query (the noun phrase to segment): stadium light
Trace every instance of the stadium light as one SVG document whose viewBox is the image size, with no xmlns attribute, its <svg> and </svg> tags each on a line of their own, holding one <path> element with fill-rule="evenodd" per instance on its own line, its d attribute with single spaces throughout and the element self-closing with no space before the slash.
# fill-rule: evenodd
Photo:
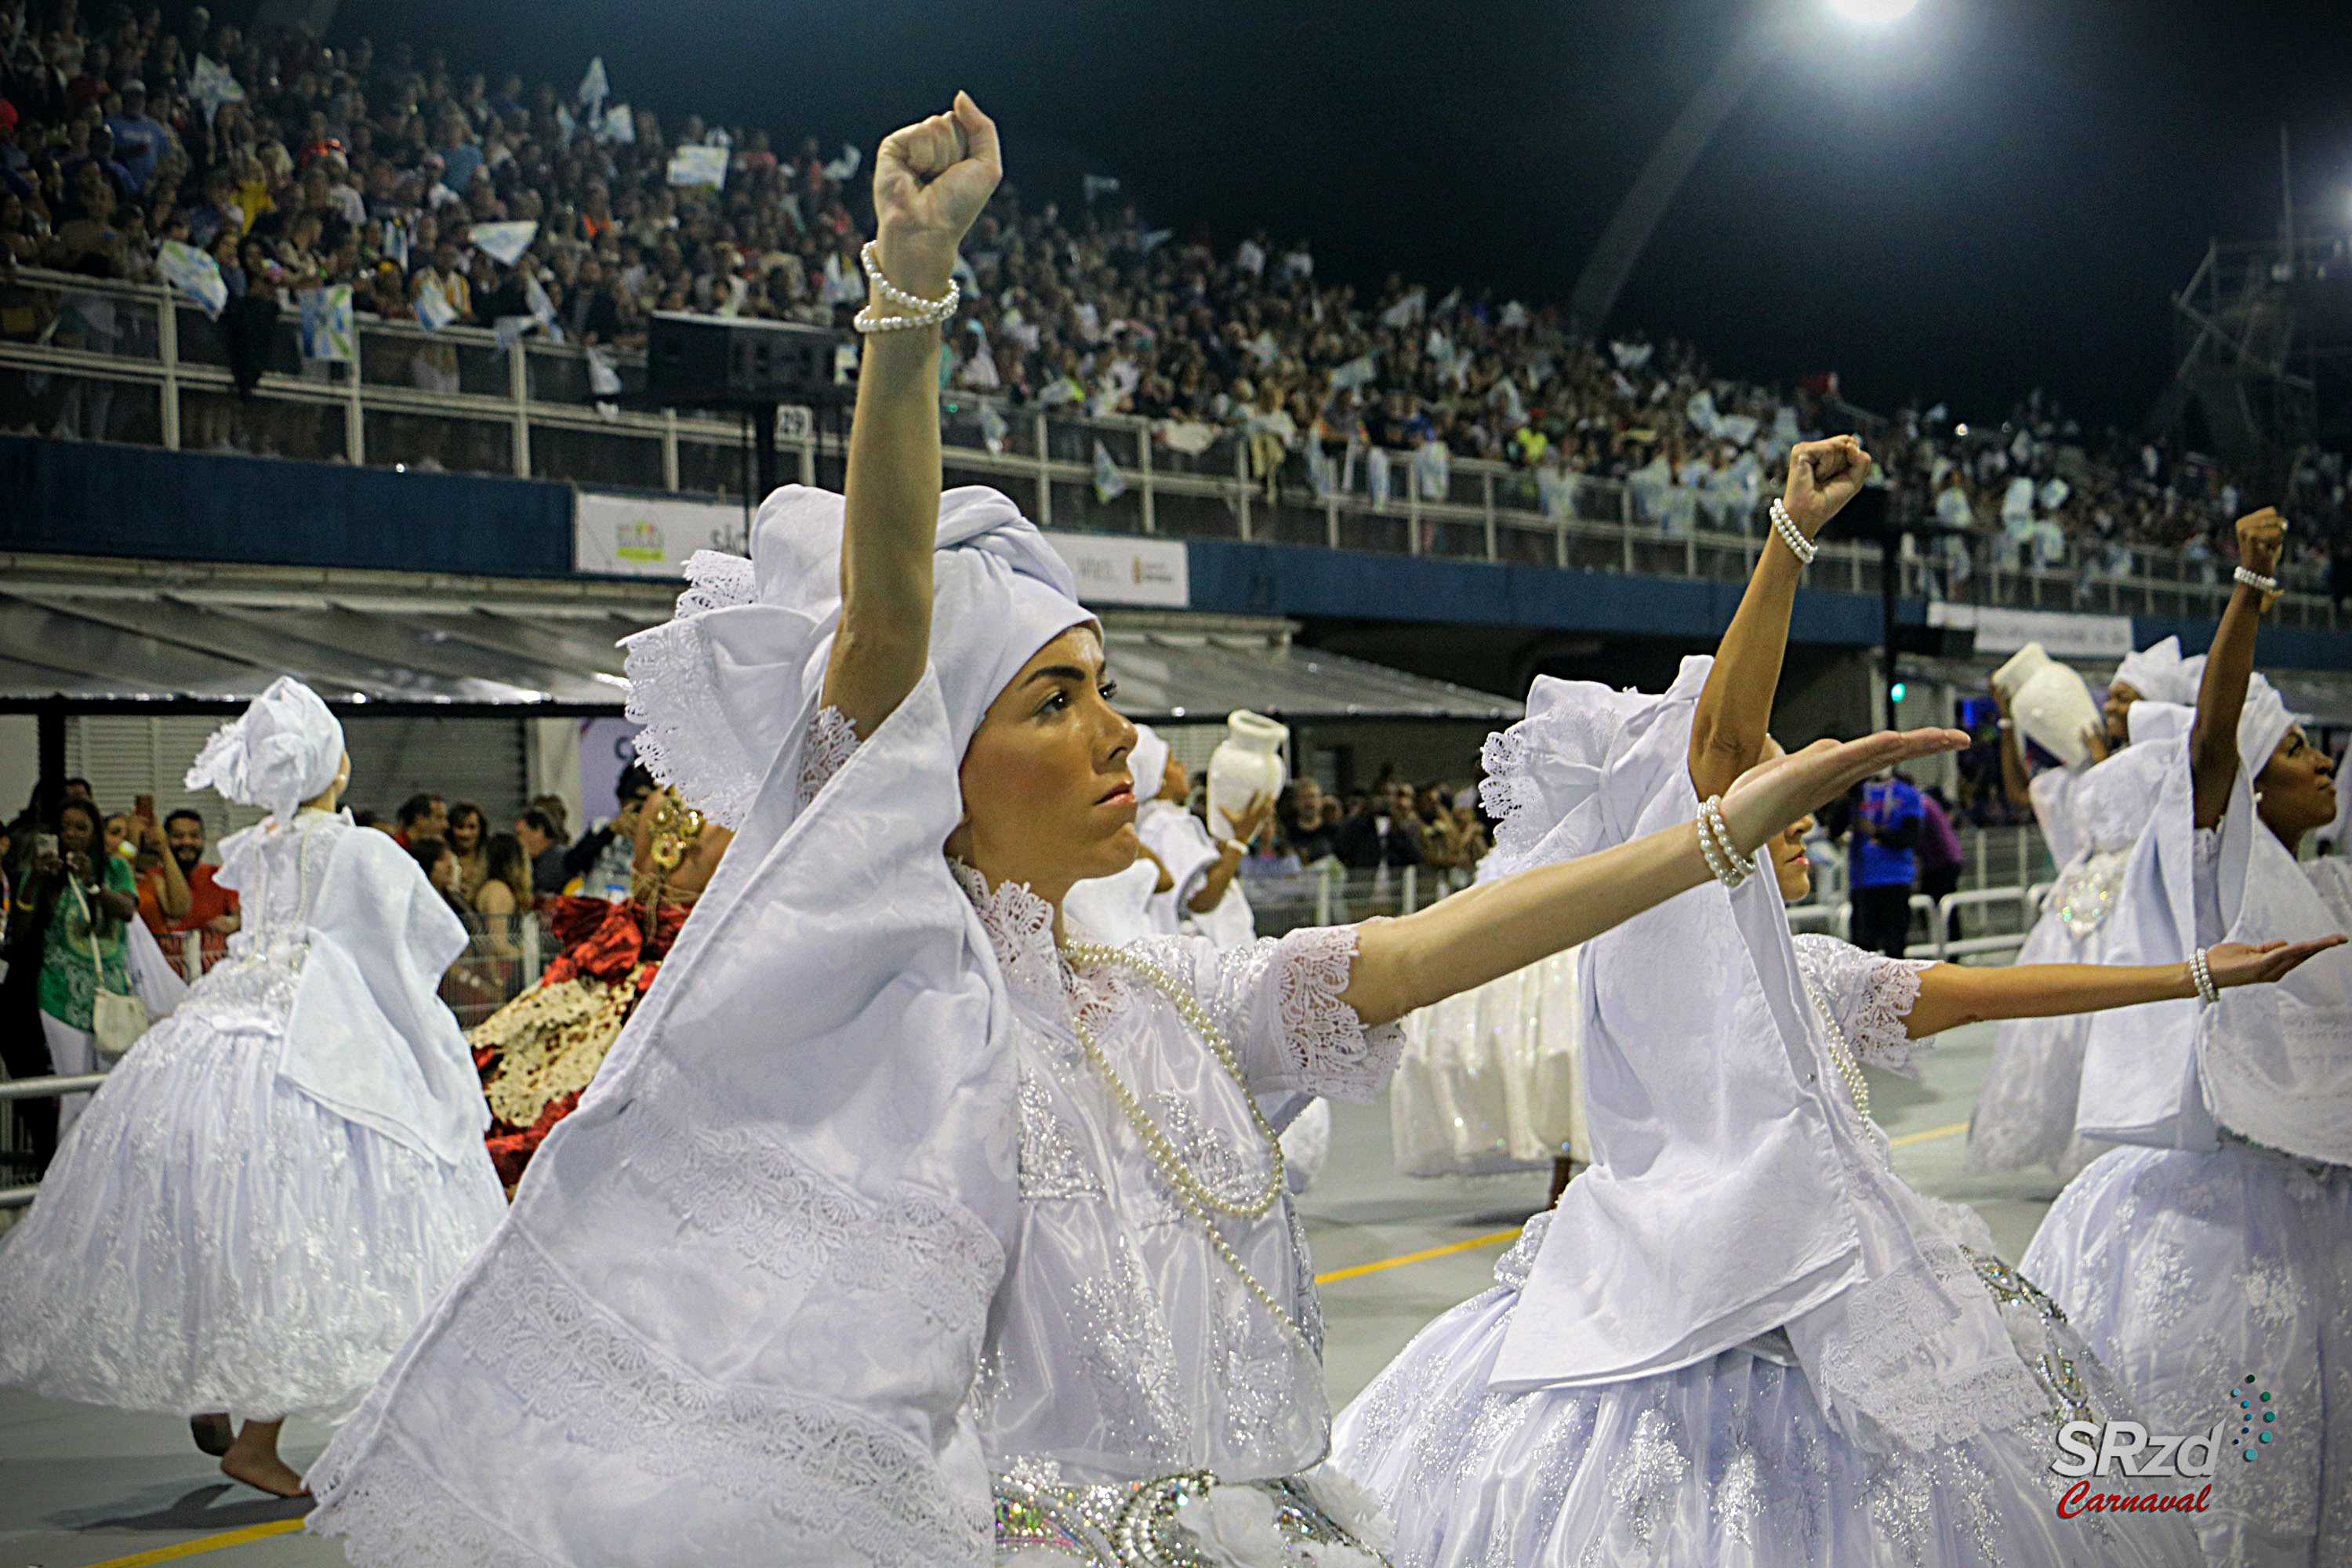
<svg viewBox="0 0 2352 1568">
<path fill-rule="evenodd" d="M 1899 20 L 1916 8 L 1918 0 L 1829 0 L 1830 8 L 1850 20 L 1868 26 L 1884 26 Z"/>
</svg>

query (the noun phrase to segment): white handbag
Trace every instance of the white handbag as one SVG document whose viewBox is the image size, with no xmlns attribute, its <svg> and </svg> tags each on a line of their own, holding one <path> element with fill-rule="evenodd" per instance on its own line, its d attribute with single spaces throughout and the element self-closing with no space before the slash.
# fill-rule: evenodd
<svg viewBox="0 0 2352 1568">
<path fill-rule="evenodd" d="M 81 910 L 98 981 L 92 1005 L 92 1031 L 99 1051 L 118 1058 L 129 1050 L 150 1026 L 146 1005 L 135 994 L 112 993 L 106 988 L 106 977 L 101 952 L 97 942 L 93 913 L 78 882 L 73 884 L 76 900 Z"/>
</svg>

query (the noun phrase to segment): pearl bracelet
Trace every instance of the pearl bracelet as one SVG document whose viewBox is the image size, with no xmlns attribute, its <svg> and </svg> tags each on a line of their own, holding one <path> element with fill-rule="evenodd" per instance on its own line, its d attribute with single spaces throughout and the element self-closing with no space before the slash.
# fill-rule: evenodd
<svg viewBox="0 0 2352 1568">
<path fill-rule="evenodd" d="M 2201 1001 L 2208 1005 L 2215 1005 L 2219 999 L 2218 989 L 2211 977 L 2207 953 L 2208 950 L 2192 950 L 2189 962 L 2192 977 Z"/>
<path fill-rule="evenodd" d="M 2274 595 L 2280 592 L 2280 584 L 2275 576 L 2258 574 L 2242 564 L 2233 571 L 2233 578 L 2235 582 L 2252 587 L 2266 595 Z"/>
<path fill-rule="evenodd" d="M 1720 796 L 1714 796 L 1703 804 L 1697 825 L 1699 844 L 1711 873 L 1728 889 L 1737 889 L 1752 875 L 1752 862 L 1737 851 L 1720 813 Z"/>
<path fill-rule="evenodd" d="M 872 287 L 874 298 L 854 319 L 853 325 L 861 334 L 936 326 L 953 317 L 960 307 L 961 287 L 951 279 L 946 294 L 937 300 L 926 300 L 892 284 L 881 271 L 876 241 L 867 241 L 860 251 L 861 265 Z M 875 314 L 877 302 L 887 302 L 902 313 L 884 316 Z"/>
<path fill-rule="evenodd" d="M 1819 545 L 1808 539 L 1795 523 L 1781 500 L 1775 499 L 1768 510 L 1773 529 L 1803 566 L 1811 566 L 1818 552 Z"/>
</svg>

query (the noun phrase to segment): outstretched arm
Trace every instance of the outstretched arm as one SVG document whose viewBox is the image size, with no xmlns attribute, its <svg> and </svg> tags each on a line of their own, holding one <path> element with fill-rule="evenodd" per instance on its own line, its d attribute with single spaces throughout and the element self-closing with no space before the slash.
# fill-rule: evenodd
<svg viewBox="0 0 2352 1568">
<path fill-rule="evenodd" d="M 1361 926 L 1347 1000 L 1367 1026 L 1377 1026 L 1505 975 L 1596 936 L 1704 882 L 1710 874 L 1694 824 L 1683 824 L 1576 860 L 1529 869 L 1456 895 L 1412 915 Z M 1744 777 L 1723 799 L 1722 810 L 1736 847 L 1749 856 L 1775 834 L 1860 780 L 1907 761 L 1963 747 L 1969 738 L 1958 731 L 1918 730 L 1842 743 L 1824 741 Z"/>
<path fill-rule="evenodd" d="M 1969 1024 L 1994 1020 L 2087 1014 L 2162 1001 L 2189 999 L 2199 994 L 2189 963 L 2161 965 L 2047 964 L 1979 968 L 1940 963 L 1922 973 L 1918 998 L 1906 1021 L 1907 1036 L 1916 1040 Z M 2259 944 L 2225 943 L 2208 949 L 2209 972 L 2217 989 L 2275 982 L 2312 957 L 2345 942 L 2340 935 L 2318 941 Z"/>
<path fill-rule="evenodd" d="M 1690 775 L 1701 799 L 1722 792 L 1762 757 L 1802 565 L 1794 552 L 1775 534 L 1765 542 L 1745 595 L 1723 639 L 1695 714 L 1690 749 Z M 1858 493 L 1873 461 L 1853 436 L 1797 446 L 1791 452 L 1783 507 L 1809 542 Z"/>
<path fill-rule="evenodd" d="M 2210 649 L 2200 688 L 2190 746 L 2196 825 L 2208 829 L 2220 824 L 2235 784 L 2240 761 L 2237 746 L 2238 726 L 2253 667 L 2259 621 L 2270 600 L 2263 591 L 2242 582 L 2236 586 Z M 2267 508 L 2237 521 L 2241 564 L 2259 575 L 2273 574 L 2282 551 L 2285 522 L 2274 510 Z M 2268 758 L 2243 759 L 2252 768 L 2260 769 Z"/>
<path fill-rule="evenodd" d="M 936 327 L 868 332 L 862 337 L 858 391 L 846 468 L 842 618 L 825 675 L 823 701 L 848 717 L 861 736 L 872 734 L 920 680 L 927 665 L 941 468 L 938 423 L 938 377 L 941 334 Z M 953 109 L 892 133 L 878 150 L 874 185 L 878 268 L 891 285 L 927 300 L 946 294 L 960 244 L 1002 176 L 996 128 L 967 94 L 958 93 Z M 898 307 L 877 297 L 867 308 L 880 318 L 900 313 Z"/>
</svg>

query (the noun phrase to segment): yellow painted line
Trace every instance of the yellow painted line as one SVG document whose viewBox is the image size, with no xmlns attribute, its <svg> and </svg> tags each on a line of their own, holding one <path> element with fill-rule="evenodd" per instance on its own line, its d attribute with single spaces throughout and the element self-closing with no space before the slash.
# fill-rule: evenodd
<svg viewBox="0 0 2352 1568">
<path fill-rule="evenodd" d="M 1970 1124 L 1964 1121 L 1935 1129 L 1910 1133 L 1890 1139 L 1890 1148 L 1899 1148 L 1919 1144 L 1966 1133 Z"/>
<path fill-rule="evenodd" d="M 197 1539 L 90 1565 L 90 1568 L 143 1568 L 297 1531 L 303 1528 L 304 1519 L 297 1519 L 273 1521 Z"/>
<path fill-rule="evenodd" d="M 1342 1281 L 1458 1253 L 1490 1247 L 1514 1240 L 1521 1234 L 1517 1228 L 1500 1231 L 1413 1253 L 1328 1272 L 1318 1276 L 1315 1282 L 1319 1285 Z"/>
</svg>

